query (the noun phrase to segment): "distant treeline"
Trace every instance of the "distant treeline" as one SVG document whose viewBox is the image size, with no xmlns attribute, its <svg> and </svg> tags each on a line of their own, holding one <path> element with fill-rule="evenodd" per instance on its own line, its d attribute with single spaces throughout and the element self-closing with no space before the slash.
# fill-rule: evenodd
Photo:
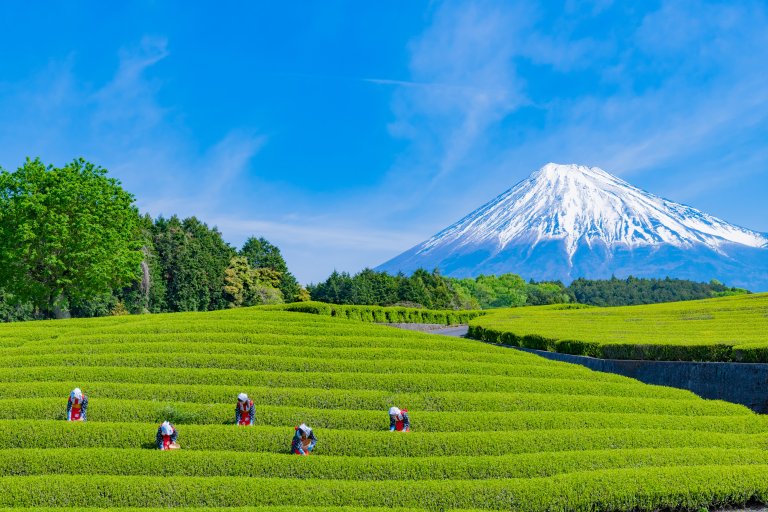
<svg viewBox="0 0 768 512">
<path fill-rule="evenodd" d="M 678 279 L 651 279 L 630 277 L 626 279 L 618 279 L 614 277 L 609 280 L 588 280 L 581 278 L 572 282 L 568 289 L 576 302 L 598 306 L 621 306 L 704 299 L 709 298 L 751 293 L 745 289 L 729 287 L 716 280 L 704 283 Z"/>
<path fill-rule="evenodd" d="M 403 305 L 439 309 L 481 309 L 578 302 L 598 306 L 618 306 L 701 299 L 750 292 L 737 288 L 730 288 L 717 281 L 702 283 L 677 279 L 645 279 L 630 277 L 626 279 L 592 280 L 578 279 L 567 287 L 560 282 L 527 282 L 515 274 L 493 275 L 460 279 L 444 277 L 436 270 L 431 272 L 421 269 L 408 276 L 402 274 L 394 275 L 367 269 L 355 275 L 335 272 L 325 281 L 307 286 L 313 300 L 338 304 L 369 305 Z"/>
</svg>

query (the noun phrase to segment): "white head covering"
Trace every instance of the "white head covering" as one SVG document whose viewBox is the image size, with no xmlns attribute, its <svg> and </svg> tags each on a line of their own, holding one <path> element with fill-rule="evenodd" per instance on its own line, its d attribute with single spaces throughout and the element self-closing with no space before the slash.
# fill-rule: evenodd
<svg viewBox="0 0 768 512">
<path fill-rule="evenodd" d="M 161 426 L 161 431 L 163 435 L 171 435 L 173 432 L 173 428 L 169 422 L 168 421 L 164 421 Z"/>
<path fill-rule="evenodd" d="M 239 402 L 244 402 L 248 401 L 248 395 L 245 393 L 240 393 L 237 398 Z"/>
<path fill-rule="evenodd" d="M 307 436 L 309 436 L 311 433 L 311 428 L 306 425 L 306 424 L 303 423 L 299 425 L 298 429 L 299 431 Z"/>
<path fill-rule="evenodd" d="M 79 388 L 75 388 L 70 394 L 70 398 L 74 400 L 82 400 L 83 395 L 81 390 Z"/>
<path fill-rule="evenodd" d="M 394 406 L 389 409 L 389 415 L 392 416 L 396 416 L 401 414 L 401 410 L 398 408 Z"/>
</svg>

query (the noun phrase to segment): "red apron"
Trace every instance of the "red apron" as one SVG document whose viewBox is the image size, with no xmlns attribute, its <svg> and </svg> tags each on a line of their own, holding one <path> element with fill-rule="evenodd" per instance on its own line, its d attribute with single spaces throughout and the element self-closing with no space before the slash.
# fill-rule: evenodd
<svg viewBox="0 0 768 512">
<path fill-rule="evenodd" d="M 241 425 L 250 426 L 251 424 L 248 403 L 241 405 L 238 402 L 238 407 L 240 411 L 240 419 L 237 425 Z"/>
<path fill-rule="evenodd" d="M 72 405 L 70 412 L 70 421 L 81 421 L 82 417 L 82 410 L 81 405 L 76 399 Z"/>
<path fill-rule="evenodd" d="M 404 421 L 402 420 L 396 420 L 395 425 L 396 432 L 397 431 L 403 431 L 404 429 Z M 406 410 L 401 411 L 406 414 L 407 410 Z"/>
<path fill-rule="evenodd" d="M 170 450 L 170 446 L 172 443 L 171 436 L 169 435 L 163 435 L 163 450 Z"/>
</svg>

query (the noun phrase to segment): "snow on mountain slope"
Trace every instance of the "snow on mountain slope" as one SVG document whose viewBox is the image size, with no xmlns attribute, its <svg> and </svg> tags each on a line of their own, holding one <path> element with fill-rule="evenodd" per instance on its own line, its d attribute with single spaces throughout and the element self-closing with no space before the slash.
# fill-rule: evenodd
<svg viewBox="0 0 768 512">
<path fill-rule="evenodd" d="M 719 277 L 717 260 L 721 258 L 727 262 L 730 276 L 740 266 L 733 256 L 734 248 L 747 251 L 750 265 L 765 260 L 768 269 L 768 235 L 736 226 L 691 207 L 670 201 L 641 190 L 599 168 L 549 163 L 512 188 L 428 240 L 379 267 L 384 270 L 409 272 L 420 266 L 427 268 L 439 267 L 449 274 L 462 275 L 508 271 L 528 277 L 570 280 L 577 277 L 609 277 L 615 271 L 610 264 L 619 252 L 626 263 L 616 275 L 627 272 L 640 275 L 655 271 L 672 271 L 693 276 L 712 274 L 708 279 Z M 697 254 L 701 272 L 683 267 L 685 251 Z M 525 275 L 526 265 L 534 261 L 537 267 Z M 593 268 L 595 276 L 588 275 Z"/>
<path fill-rule="evenodd" d="M 633 186 L 599 168 L 573 165 L 561 165 L 549 163 L 517 185 L 426 242 L 421 250 L 426 251 L 435 246 L 456 240 L 463 245 L 493 241 L 503 248 L 513 240 L 521 238 L 533 243 L 547 239 L 564 239 L 570 255 L 574 253 L 580 241 L 600 241 L 610 246 L 619 243 L 631 246 L 667 243 L 682 247 L 701 242 L 716 250 L 726 241 L 758 248 L 768 243 L 768 237 L 756 232 L 737 227 L 692 208 L 657 197 Z"/>
</svg>

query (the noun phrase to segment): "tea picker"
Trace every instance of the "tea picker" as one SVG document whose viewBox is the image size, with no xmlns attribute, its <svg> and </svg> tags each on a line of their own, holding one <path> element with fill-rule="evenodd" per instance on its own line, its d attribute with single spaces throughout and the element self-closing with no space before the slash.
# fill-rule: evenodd
<svg viewBox="0 0 768 512">
<path fill-rule="evenodd" d="M 237 398 L 237 402 L 235 416 L 236 424 L 239 425 L 253 426 L 255 423 L 255 409 L 253 401 L 249 399 L 248 395 L 245 393 L 240 393 Z"/>
<path fill-rule="evenodd" d="M 291 447 L 291 453 L 299 455 L 310 455 L 317 442 L 315 435 L 312 429 L 303 423 L 296 427 L 295 428 L 295 434 L 292 440 Z"/>
<path fill-rule="evenodd" d="M 394 406 L 389 409 L 390 425 L 390 431 L 399 431 L 406 432 L 410 431 L 410 422 L 407 409 L 402 410 Z"/>
<path fill-rule="evenodd" d="M 67 421 L 86 421 L 86 417 L 88 404 L 88 399 L 79 388 L 76 388 L 70 393 L 67 405 Z"/>
<path fill-rule="evenodd" d="M 178 432 L 172 424 L 165 420 L 158 428 L 156 438 L 156 445 L 159 450 L 172 450 L 181 448 L 176 441 L 178 436 Z"/>
</svg>

